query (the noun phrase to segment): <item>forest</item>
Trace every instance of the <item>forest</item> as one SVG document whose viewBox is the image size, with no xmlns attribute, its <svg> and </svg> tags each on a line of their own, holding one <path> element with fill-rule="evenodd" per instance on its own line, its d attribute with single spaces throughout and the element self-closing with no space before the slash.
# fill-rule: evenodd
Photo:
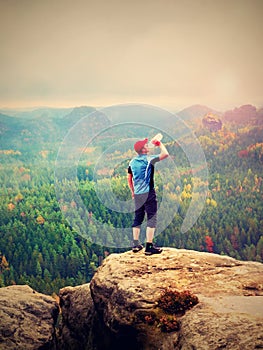
<svg viewBox="0 0 263 350">
<path fill-rule="evenodd" d="M 106 150 L 110 141 L 104 138 L 88 148 L 79 161 L 76 174 L 62 179 L 59 188 L 56 183 L 55 164 L 59 142 L 43 141 L 36 148 L 27 143 L 11 148 L 8 142 L 2 144 L 0 174 L 1 190 L 0 217 L 0 287 L 16 284 L 27 284 L 36 290 L 48 294 L 57 293 L 61 287 L 89 282 L 98 267 L 106 256 L 112 253 L 119 253 L 131 249 L 131 225 L 133 217 L 132 210 L 113 210 L 106 203 L 111 203 L 117 197 L 121 204 L 130 200 L 130 193 L 127 185 L 126 174 L 129 159 L 135 154 L 131 151 L 111 153 L 108 157 L 110 161 L 94 175 L 93 152 Z M 192 171 L 183 152 L 178 143 L 166 137 L 164 141 L 170 153 L 176 160 L 176 172 L 168 165 L 164 176 L 157 170 L 155 183 L 159 202 L 163 207 L 162 222 L 170 222 L 161 233 L 157 233 L 155 240 L 158 246 L 190 249 L 227 255 L 237 259 L 263 262 L 263 141 L 262 124 L 256 125 L 250 122 L 239 124 L 235 121 L 225 120 L 221 129 L 213 132 L 201 124 L 200 117 L 196 123 L 195 133 L 205 154 L 208 171 L 207 184 L 199 176 L 199 172 Z M 187 232 L 181 232 L 181 227 L 193 197 L 199 196 L 203 188 L 208 188 L 202 210 L 197 220 Z M 28 133 L 23 128 L 23 138 L 28 137 Z M 72 197 L 72 191 L 78 194 L 77 198 Z M 118 134 L 113 137 L 121 139 L 122 135 Z M 113 171 L 112 164 L 118 164 Z M 105 190 L 111 188 L 110 194 Z M 162 202 L 164 195 L 167 200 Z"/>
</svg>

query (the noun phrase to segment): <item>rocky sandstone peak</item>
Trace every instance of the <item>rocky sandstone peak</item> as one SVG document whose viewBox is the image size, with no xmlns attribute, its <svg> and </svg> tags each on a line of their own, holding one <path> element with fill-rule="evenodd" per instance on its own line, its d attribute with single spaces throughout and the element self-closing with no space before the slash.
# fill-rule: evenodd
<svg viewBox="0 0 263 350">
<path fill-rule="evenodd" d="M 263 348 L 263 263 L 239 261 L 227 256 L 181 249 L 165 248 L 161 255 L 145 256 L 143 250 L 135 254 L 130 251 L 125 253 L 109 255 L 95 273 L 90 283 L 75 287 L 66 287 L 60 290 L 60 300 L 61 316 L 58 320 L 58 306 L 52 298 L 36 292 L 27 286 L 13 286 L 0 288 L 0 349 L 97 350 L 158 350 L 217 350 L 221 349 L 232 350 L 250 350 Z M 193 303 L 189 309 L 171 314 L 161 307 L 160 299 L 167 290 L 182 293 L 186 291 L 198 298 L 198 303 Z"/>
<path fill-rule="evenodd" d="M 102 265 L 97 271 L 89 285 L 73 288 L 66 288 L 61 290 L 61 302 L 64 315 L 71 314 L 72 306 L 76 301 L 74 294 L 78 300 L 83 300 L 83 309 L 90 289 L 94 307 L 92 311 L 96 317 L 96 323 L 91 324 L 82 320 L 86 330 L 91 332 L 94 337 L 94 329 L 100 329 L 99 341 L 93 338 L 93 349 L 99 349 L 166 349 L 217 349 L 222 348 L 232 350 L 238 349 L 249 350 L 263 347 L 263 263 L 237 261 L 230 257 L 181 249 L 165 248 L 161 255 L 145 256 L 142 251 L 136 254 L 129 252 L 121 254 L 112 254 L 106 258 Z M 160 326 L 163 315 L 158 306 L 158 300 L 166 288 L 181 291 L 188 290 L 199 298 L 199 303 L 183 314 L 177 316 L 179 323 L 179 330 L 163 333 Z M 73 322 L 64 322 L 61 332 L 68 335 L 80 320 L 76 318 Z"/>
<path fill-rule="evenodd" d="M 213 132 L 219 131 L 222 127 L 222 123 L 221 119 L 214 114 L 210 113 L 208 113 L 203 117 L 202 122 L 203 126 L 210 131 Z"/>
</svg>

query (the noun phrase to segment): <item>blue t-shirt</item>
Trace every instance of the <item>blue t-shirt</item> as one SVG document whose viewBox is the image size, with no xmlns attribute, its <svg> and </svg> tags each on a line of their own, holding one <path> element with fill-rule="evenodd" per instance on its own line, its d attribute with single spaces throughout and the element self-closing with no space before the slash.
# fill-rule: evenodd
<svg viewBox="0 0 263 350">
<path fill-rule="evenodd" d="M 154 164 L 160 160 L 158 155 L 151 155 L 151 156 L 144 154 L 140 154 L 134 158 L 130 161 L 128 169 L 128 173 L 132 174 L 133 178 L 134 188 L 134 194 L 140 194 L 146 193 L 154 188 Z"/>
</svg>

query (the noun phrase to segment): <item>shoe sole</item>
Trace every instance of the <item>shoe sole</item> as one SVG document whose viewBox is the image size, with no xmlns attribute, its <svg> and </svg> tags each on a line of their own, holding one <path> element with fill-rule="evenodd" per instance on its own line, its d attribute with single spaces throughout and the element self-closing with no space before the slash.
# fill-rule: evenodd
<svg viewBox="0 0 263 350">
<path fill-rule="evenodd" d="M 134 252 L 132 253 L 136 253 L 142 250 L 144 248 L 139 248 L 135 250 L 131 250 Z"/>
<path fill-rule="evenodd" d="M 153 253 L 151 252 L 145 252 L 145 255 L 153 255 L 162 253 L 162 249 L 161 251 Z"/>
</svg>

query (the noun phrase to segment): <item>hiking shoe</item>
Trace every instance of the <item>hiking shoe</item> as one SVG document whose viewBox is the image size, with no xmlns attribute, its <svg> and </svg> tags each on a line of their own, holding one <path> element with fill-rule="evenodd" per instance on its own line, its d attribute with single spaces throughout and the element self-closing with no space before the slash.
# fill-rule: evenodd
<svg viewBox="0 0 263 350">
<path fill-rule="evenodd" d="M 162 249 L 158 247 L 156 247 L 152 245 L 152 246 L 146 248 L 145 253 L 145 255 L 147 255 L 160 254 L 162 251 Z"/>
<path fill-rule="evenodd" d="M 139 244 L 134 246 L 133 246 L 132 250 L 135 254 L 136 253 L 143 249 L 143 246 Z"/>
</svg>

